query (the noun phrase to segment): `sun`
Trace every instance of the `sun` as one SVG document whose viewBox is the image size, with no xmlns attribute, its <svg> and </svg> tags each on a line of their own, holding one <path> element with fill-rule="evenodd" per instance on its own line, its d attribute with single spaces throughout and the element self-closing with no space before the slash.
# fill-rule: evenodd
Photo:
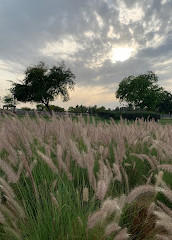
<svg viewBox="0 0 172 240">
<path fill-rule="evenodd" d="M 122 62 L 127 60 L 128 59 L 132 56 L 134 52 L 134 48 L 120 47 L 118 48 L 113 48 L 112 50 L 111 57 L 111 61 L 114 63 L 118 61 Z"/>
</svg>

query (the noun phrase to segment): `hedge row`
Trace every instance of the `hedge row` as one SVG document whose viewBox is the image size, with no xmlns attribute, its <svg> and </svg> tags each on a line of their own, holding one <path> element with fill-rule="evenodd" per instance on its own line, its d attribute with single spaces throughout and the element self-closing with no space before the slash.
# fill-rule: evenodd
<svg viewBox="0 0 172 240">
<path fill-rule="evenodd" d="M 154 119 L 156 121 L 160 119 L 160 114 L 155 112 L 143 111 L 133 111 L 129 112 L 131 111 L 123 112 L 114 112 L 110 111 L 106 110 L 108 111 L 101 111 L 96 114 L 101 118 L 108 119 L 113 118 L 115 120 L 120 120 L 121 116 L 124 119 L 133 120 L 140 119 L 138 118 L 143 118 L 145 120 L 149 120 Z"/>
</svg>

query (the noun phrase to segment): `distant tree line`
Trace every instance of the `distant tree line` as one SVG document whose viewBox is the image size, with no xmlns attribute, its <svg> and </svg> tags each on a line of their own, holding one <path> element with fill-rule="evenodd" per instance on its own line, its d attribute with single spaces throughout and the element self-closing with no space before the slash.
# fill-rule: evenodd
<svg viewBox="0 0 172 240">
<path fill-rule="evenodd" d="M 59 112 L 63 112 L 64 108 L 50 104 L 51 101 L 54 101 L 57 96 L 61 97 L 63 101 L 69 101 L 69 91 L 74 89 L 75 81 L 75 74 L 67 67 L 63 61 L 56 66 L 48 67 L 44 62 L 40 62 L 36 65 L 27 68 L 25 72 L 25 76 L 21 83 L 13 83 L 11 90 L 10 90 L 12 95 L 6 96 L 5 95 L 4 102 L 7 106 L 14 106 L 14 99 L 23 102 L 33 102 L 37 103 L 37 110 L 46 110 L 50 112 L 54 111 Z M 116 97 L 120 102 L 124 102 L 126 106 L 121 108 L 119 107 L 113 110 L 104 108 L 104 106 L 100 107 L 95 106 L 87 107 L 82 105 L 74 107 L 69 107 L 68 111 L 72 113 L 82 113 L 96 114 L 102 112 L 134 111 L 151 111 L 168 114 L 172 114 L 172 94 L 161 87 L 157 84 L 159 78 L 151 70 L 149 72 L 135 76 L 132 75 L 125 78 L 120 82 L 118 88 L 116 92 Z M 29 108 L 25 108 L 25 110 L 29 110 Z"/>
</svg>

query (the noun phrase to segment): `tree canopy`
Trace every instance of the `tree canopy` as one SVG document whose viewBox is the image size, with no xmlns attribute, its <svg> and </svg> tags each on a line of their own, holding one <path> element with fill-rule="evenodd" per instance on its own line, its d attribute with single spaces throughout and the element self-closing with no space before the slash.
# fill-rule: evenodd
<svg viewBox="0 0 172 240">
<path fill-rule="evenodd" d="M 9 95 L 5 95 L 7 96 L 4 96 L 3 100 L 6 105 L 13 105 L 13 96 Z"/>
<path fill-rule="evenodd" d="M 172 114 L 172 94 L 167 91 L 164 91 L 162 95 L 162 99 L 161 101 L 157 106 L 158 111 L 162 113 L 171 114 Z"/>
<path fill-rule="evenodd" d="M 116 96 L 121 102 L 124 101 L 133 106 L 137 108 L 151 110 L 156 110 L 157 106 L 163 99 L 164 94 L 163 96 L 164 91 L 163 88 L 159 87 L 157 83 L 158 81 L 158 77 L 151 71 L 150 71 L 145 74 L 143 74 L 136 76 L 130 76 L 126 78 L 123 79 L 120 83 L 117 91 L 116 92 Z"/>
<path fill-rule="evenodd" d="M 69 101 L 69 95 L 68 90 L 73 89 L 75 84 L 74 82 L 75 76 L 69 68 L 67 68 L 64 62 L 58 64 L 58 66 L 54 66 L 49 69 L 44 62 L 39 62 L 38 64 L 32 67 L 28 67 L 25 72 L 25 77 L 21 84 L 17 83 L 13 83 L 13 88 L 12 86 L 11 91 L 17 101 L 26 102 L 32 102 L 41 103 L 45 105 L 48 110 L 50 110 L 49 106 L 49 102 L 54 100 L 56 96 L 61 96 L 63 101 Z"/>
</svg>

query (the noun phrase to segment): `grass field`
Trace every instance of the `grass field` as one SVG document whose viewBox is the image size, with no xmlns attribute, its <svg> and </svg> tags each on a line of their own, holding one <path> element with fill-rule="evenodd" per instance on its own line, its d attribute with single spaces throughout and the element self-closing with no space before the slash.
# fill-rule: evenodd
<svg viewBox="0 0 172 240">
<path fill-rule="evenodd" d="M 0 119 L 0 239 L 5 240 L 101 240 L 137 240 L 172 239 L 172 130 L 172 126 L 163 120 L 158 123 L 152 121 L 148 122 L 140 120 L 129 124 L 123 120 L 117 123 L 114 121 L 104 122 L 97 119 L 87 117 L 87 119 L 80 117 L 76 119 L 69 118 L 68 116 L 59 118 L 53 116 L 48 119 L 37 116 L 33 119 L 28 116 L 20 118 L 6 115 Z"/>
<path fill-rule="evenodd" d="M 172 118 L 162 118 L 158 121 L 162 124 L 172 124 Z"/>
</svg>

